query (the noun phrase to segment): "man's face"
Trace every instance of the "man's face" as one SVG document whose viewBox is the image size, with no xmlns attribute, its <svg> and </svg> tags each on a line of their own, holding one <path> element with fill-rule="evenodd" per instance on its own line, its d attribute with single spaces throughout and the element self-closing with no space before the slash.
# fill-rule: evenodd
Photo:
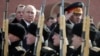
<svg viewBox="0 0 100 56">
<path fill-rule="evenodd" d="M 80 23 L 82 19 L 82 14 L 77 13 L 73 13 L 73 14 L 70 19 L 72 22 L 76 24 L 76 23 Z"/>
<path fill-rule="evenodd" d="M 11 42 L 15 42 L 19 40 L 20 40 L 19 37 L 16 36 L 10 33 L 9 33 L 8 37 L 10 41 Z"/>
<path fill-rule="evenodd" d="M 36 14 L 36 10 L 32 7 L 26 7 L 24 11 L 24 19 L 28 22 L 30 23 L 31 22 L 35 19 Z"/>
<path fill-rule="evenodd" d="M 16 11 L 16 18 L 19 20 L 23 19 L 23 13 L 24 7 L 18 7 Z"/>
<path fill-rule="evenodd" d="M 53 19 L 49 19 L 46 24 L 49 28 L 54 22 L 54 20 Z"/>
<path fill-rule="evenodd" d="M 55 33 L 52 38 L 53 40 L 53 45 L 55 46 L 59 46 L 60 42 L 60 39 L 58 34 L 56 33 Z"/>
</svg>

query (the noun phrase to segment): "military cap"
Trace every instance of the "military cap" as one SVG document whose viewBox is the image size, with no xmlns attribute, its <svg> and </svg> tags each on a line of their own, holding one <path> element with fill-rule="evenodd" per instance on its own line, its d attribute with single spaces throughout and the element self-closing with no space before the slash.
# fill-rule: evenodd
<svg viewBox="0 0 100 56">
<path fill-rule="evenodd" d="M 83 26 L 82 25 L 84 24 L 80 23 L 78 24 L 77 24 L 73 27 L 72 32 L 72 34 L 74 34 L 78 36 L 82 37 L 82 28 Z M 93 25 L 91 23 L 90 26 L 90 35 L 89 35 L 91 40 L 95 40 L 94 39 L 96 32 Z"/>
<path fill-rule="evenodd" d="M 73 11 L 75 13 L 83 13 L 82 7 L 83 9 L 84 3 L 82 2 L 76 2 L 74 3 L 73 3 L 68 6 L 64 9 L 64 13 L 66 11 L 69 13 Z"/>
<path fill-rule="evenodd" d="M 16 23 L 10 23 L 9 26 L 9 33 L 13 34 L 13 35 L 17 36 L 21 39 L 23 39 L 26 33 L 26 31 L 24 27 L 25 26 L 20 25 L 22 24 Z"/>
</svg>

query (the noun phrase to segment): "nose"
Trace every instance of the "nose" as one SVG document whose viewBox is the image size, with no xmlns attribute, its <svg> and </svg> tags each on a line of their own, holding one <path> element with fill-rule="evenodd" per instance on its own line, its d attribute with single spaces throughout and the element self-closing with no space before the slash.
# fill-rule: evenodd
<svg viewBox="0 0 100 56">
<path fill-rule="evenodd" d="M 22 17 L 23 13 L 23 12 L 21 12 L 20 14 Z"/>
</svg>

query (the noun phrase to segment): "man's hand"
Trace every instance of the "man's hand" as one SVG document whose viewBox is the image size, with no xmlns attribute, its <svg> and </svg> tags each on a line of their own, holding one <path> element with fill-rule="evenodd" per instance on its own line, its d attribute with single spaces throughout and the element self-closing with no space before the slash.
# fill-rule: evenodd
<svg viewBox="0 0 100 56">
<path fill-rule="evenodd" d="M 73 12 L 68 13 L 66 12 L 65 11 L 65 16 L 67 21 L 73 14 Z"/>
</svg>

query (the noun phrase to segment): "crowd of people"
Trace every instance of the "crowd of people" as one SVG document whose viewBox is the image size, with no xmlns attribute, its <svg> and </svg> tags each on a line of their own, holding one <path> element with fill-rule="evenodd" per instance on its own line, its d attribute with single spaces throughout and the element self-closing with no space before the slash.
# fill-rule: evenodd
<svg viewBox="0 0 100 56">
<path fill-rule="evenodd" d="M 39 30 L 37 26 L 38 26 L 39 14 L 41 11 L 36 9 L 34 5 L 27 5 L 19 4 L 16 8 L 15 13 L 11 15 L 8 17 L 10 22 L 9 21 L 8 27 L 9 25 L 8 30 L 8 44 L 9 42 L 8 48 L 9 46 L 8 51 L 8 56 L 35 56 L 34 53 L 35 42 L 37 41 L 37 38 L 39 38 L 38 33 Z M 66 19 L 65 23 L 66 23 L 65 27 L 66 31 L 65 30 L 66 34 L 67 37 L 65 38 L 67 39 L 69 44 L 66 44 L 67 50 L 66 56 L 79 56 L 79 55 L 81 56 L 83 52 L 81 52 L 81 46 L 84 41 L 83 40 L 83 35 L 82 37 L 83 31 L 82 32 L 83 26 L 83 22 L 84 18 L 83 16 L 84 12 L 83 8 L 84 10 L 84 3 L 82 2 L 75 2 L 71 4 L 65 8 L 64 9 L 65 21 Z M 60 37 L 63 37 L 59 35 L 61 34 L 60 31 L 59 27 L 60 27 L 59 21 L 61 18 L 60 19 L 60 15 L 58 12 L 57 17 L 53 17 L 51 16 L 47 18 L 45 18 L 43 29 L 42 38 L 42 46 L 39 47 L 41 47 L 40 56 L 60 56 L 60 41 Z M 93 19 L 94 18 L 90 17 L 90 22 L 89 39 L 88 41 L 92 42 L 88 44 L 92 45 L 90 46 L 89 47 L 89 55 L 87 56 L 100 56 L 100 44 L 99 46 L 100 40 L 99 42 L 100 38 L 100 21 L 97 27 L 93 21 Z M 3 36 L 4 34 L 1 29 L 0 32 L 0 49 L 1 47 L 0 51 L 1 55 L 3 54 L 2 43 L 4 37 Z"/>
</svg>

